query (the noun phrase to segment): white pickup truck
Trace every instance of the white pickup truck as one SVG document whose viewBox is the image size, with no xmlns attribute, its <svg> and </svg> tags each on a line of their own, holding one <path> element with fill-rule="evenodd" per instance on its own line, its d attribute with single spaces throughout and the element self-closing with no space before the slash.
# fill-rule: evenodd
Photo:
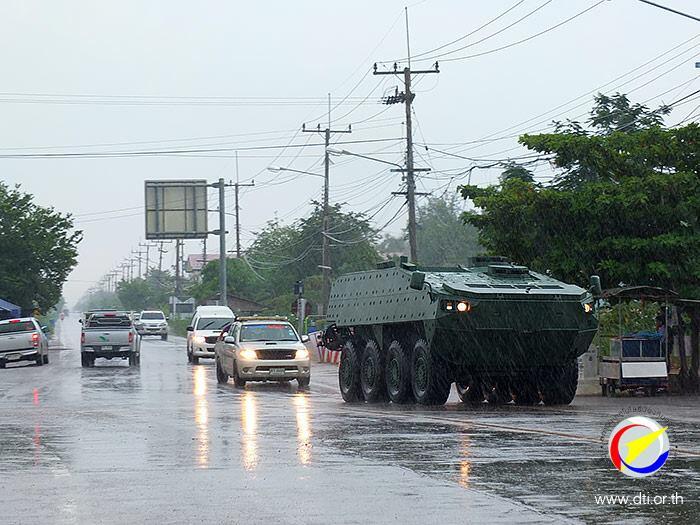
<svg viewBox="0 0 700 525">
<path fill-rule="evenodd" d="M 38 366 L 48 363 L 48 341 L 43 329 L 35 318 L 31 317 L 5 320 L 0 321 L 0 368 L 5 368 L 7 363 L 29 360 L 35 361 Z"/>
<path fill-rule="evenodd" d="M 81 362 L 83 367 L 93 367 L 96 358 L 103 358 L 110 359 L 115 358 L 128 359 L 130 367 L 140 365 L 140 337 L 135 329 L 130 315 L 126 312 L 97 312 L 86 316 L 82 321 L 83 326 L 81 334 Z"/>
</svg>

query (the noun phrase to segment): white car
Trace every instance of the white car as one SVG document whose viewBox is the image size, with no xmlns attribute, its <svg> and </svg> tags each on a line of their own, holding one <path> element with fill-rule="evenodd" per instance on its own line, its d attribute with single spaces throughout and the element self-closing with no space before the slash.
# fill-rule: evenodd
<svg viewBox="0 0 700 525">
<path fill-rule="evenodd" d="M 197 364 L 200 358 L 214 358 L 214 349 L 216 341 L 224 328 L 232 324 L 235 319 L 235 315 L 230 308 L 223 306 L 200 306 L 197 309 L 187 329 L 187 356 L 190 363 Z"/>
<path fill-rule="evenodd" d="M 217 382 L 226 383 L 231 376 L 236 387 L 244 387 L 247 381 L 286 381 L 297 380 L 299 388 L 307 388 L 310 382 L 310 358 L 308 350 L 303 344 L 309 340 L 307 335 L 299 336 L 292 324 L 283 318 L 239 318 L 232 326 L 228 333 L 221 334 L 215 348 Z"/>
<path fill-rule="evenodd" d="M 47 327 L 42 327 L 34 317 L 26 317 L 0 321 L 0 368 L 5 368 L 6 364 L 26 360 L 34 361 L 39 366 L 49 363 L 48 348 L 48 340 L 44 331 Z"/>
<path fill-rule="evenodd" d="M 134 326 L 139 334 L 142 336 L 151 335 L 160 336 L 162 340 L 167 340 L 168 336 L 168 326 L 167 319 L 163 312 L 154 310 L 152 311 L 142 311 L 134 321 Z"/>
</svg>

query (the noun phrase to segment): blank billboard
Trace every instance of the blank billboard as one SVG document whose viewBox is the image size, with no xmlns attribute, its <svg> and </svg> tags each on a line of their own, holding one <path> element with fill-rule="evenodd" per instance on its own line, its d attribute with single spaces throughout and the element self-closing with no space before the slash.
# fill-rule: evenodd
<svg viewBox="0 0 700 525">
<path fill-rule="evenodd" d="M 206 238 L 208 234 L 207 213 L 207 192 L 208 186 L 206 180 L 161 180 L 161 181 L 145 181 L 145 215 L 146 239 L 151 240 L 174 239 L 199 239 Z"/>
</svg>

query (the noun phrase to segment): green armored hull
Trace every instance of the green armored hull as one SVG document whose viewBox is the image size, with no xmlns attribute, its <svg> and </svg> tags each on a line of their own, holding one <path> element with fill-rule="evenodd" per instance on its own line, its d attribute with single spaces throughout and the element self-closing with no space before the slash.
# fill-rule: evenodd
<svg viewBox="0 0 700 525">
<path fill-rule="evenodd" d="M 343 349 L 340 371 L 341 392 L 348 401 L 362 399 L 371 401 L 388 397 L 395 402 L 441 403 L 446 399 L 452 382 L 457 383 L 457 389 L 464 401 L 480 402 L 485 398 L 494 403 L 514 400 L 518 403 L 531 404 L 541 399 L 550 404 L 570 402 L 575 392 L 577 376 L 576 358 L 586 351 L 597 329 L 597 321 L 593 313 L 591 294 L 583 289 L 505 262 L 499 258 L 478 258 L 473 267 L 427 268 L 406 264 L 381 263 L 379 269 L 340 276 L 332 285 L 327 318 L 335 325 L 326 333 L 327 343 Z"/>
</svg>

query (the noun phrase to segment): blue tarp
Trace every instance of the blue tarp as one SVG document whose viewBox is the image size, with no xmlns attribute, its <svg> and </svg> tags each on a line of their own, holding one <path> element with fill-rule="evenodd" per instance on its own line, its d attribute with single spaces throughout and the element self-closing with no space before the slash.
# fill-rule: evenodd
<svg viewBox="0 0 700 525">
<path fill-rule="evenodd" d="M 12 317 L 21 317 L 21 307 L 20 307 L 2 299 L 0 299 L 0 311 L 4 310 L 6 314 Z"/>
</svg>

